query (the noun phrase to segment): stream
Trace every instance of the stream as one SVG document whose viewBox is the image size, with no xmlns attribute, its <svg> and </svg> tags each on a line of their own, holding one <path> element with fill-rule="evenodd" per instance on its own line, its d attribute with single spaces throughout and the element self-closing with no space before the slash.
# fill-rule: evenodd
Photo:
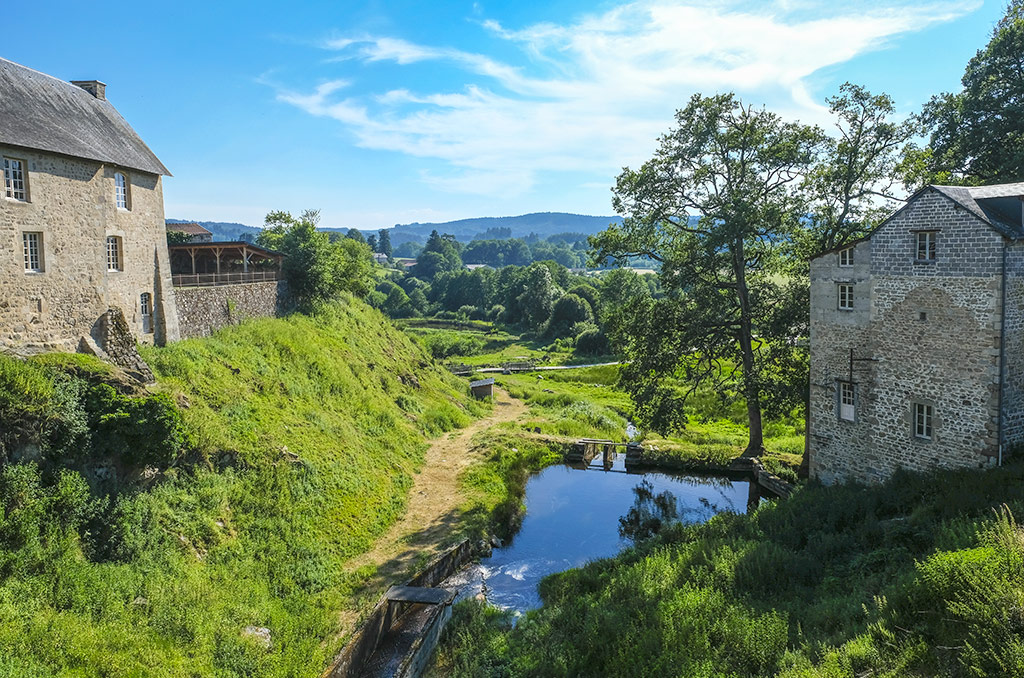
<svg viewBox="0 0 1024 678">
<path fill-rule="evenodd" d="M 547 575 L 583 565 L 588 561 L 612 556 L 632 543 L 620 533 L 620 518 L 632 516 L 625 529 L 643 530 L 646 523 L 641 519 L 655 515 L 665 517 L 658 507 L 665 507 L 683 522 L 703 522 L 721 511 L 746 512 L 749 489 L 749 481 L 733 481 L 718 477 L 681 475 L 656 472 L 626 473 L 624 455 L 617 455 L 611 470 L 604 470 L 599 459 L 585 470 L 567 465 L 551 466 L 532 476 L 526 485 L 526 513 L 520 529 L 509 544 L 494 549 L 492 555 L 454 575 L 442 586 L 460 589 L 459 599 L 482 594 L 492 604 L 519 614 L 542 605 L 538 592 L 538 583 Z"/>
</svg>

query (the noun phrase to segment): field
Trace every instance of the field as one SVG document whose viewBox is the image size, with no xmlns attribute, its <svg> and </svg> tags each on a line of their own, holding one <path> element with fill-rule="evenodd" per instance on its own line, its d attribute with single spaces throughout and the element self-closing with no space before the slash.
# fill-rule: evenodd
<svg viewBox="0 0 1024 678">
<path fill-rule="evenodd" d="M 540 429 L 540 433 L 564 443 L 584 437 L 625 440 L 625 429 L 633 417 L 633 404 L 621 388 L 619 369 L 616 365 L 496 376 L 497 382 L 530 405 L 529 417 L 523 423 L 524 430 Z M 647 447 L 651 463 L 667 468 L 681 470 L 711 470 L 728 466 L 731 461 L 742 454 L 747 442 L 745 403 L 741 399 L 725 404 L 709 389 L 701 389 L 692 398 L 693 411 L 684 430 L 667 436 L 641 431 L 640 441 Z M 542 365 L 568 365 L 615 361 L 615 356 L 577 356 L 570 347 L 557 344 L 549 345 L 481 325 L 471 328 L 443 328 L 407 327 L 405 331 L 429 348 L 442 345 L 451 349 L 442 353 L 449 362 L 470 365 L 498 365 L 516 360 L 528 359 Z M 804 420 L 799 412 L 790 416 L 765 422 L 765 453 L 761 459 L 769 469 L 795 483 L 804 448 Z"/>
</svg>

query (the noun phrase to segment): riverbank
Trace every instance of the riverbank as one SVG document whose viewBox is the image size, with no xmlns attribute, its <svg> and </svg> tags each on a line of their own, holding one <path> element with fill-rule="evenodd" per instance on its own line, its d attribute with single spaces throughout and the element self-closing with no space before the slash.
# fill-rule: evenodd
<svg viewBox="0 0 1024 678">
<path fill-rule="evenodd" d="M 458 606 L 431 676 L 567 676 L 578 675 L 810 677 L 815 676 L 1021 676 L 1022 632 L 1013 611 L 1024 597 L 1024 530 L 1013 517 L 1024 515 L 1024 465 L 1019 463 L 994 470 L 943 472 L 925 476 L 900 474 L 881 487 L 802 487 L 787 501 L 766 503 L 749 515 L 721 514 L 702 525 L 676 526 L 620 555 L 546 578 L 539 589 L 545 606 L 523 616 L 513 628 L 507 615 L 469 600 Z"/>
</svg>

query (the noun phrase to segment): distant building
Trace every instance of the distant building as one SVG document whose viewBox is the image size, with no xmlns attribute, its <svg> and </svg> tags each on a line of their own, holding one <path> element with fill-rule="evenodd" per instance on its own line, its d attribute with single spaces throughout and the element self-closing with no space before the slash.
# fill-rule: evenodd
<svg viewBox="0 0 1024 678">
<path fill-rule="evenodd" d="M 382 253 L 372 253 L 372 257 L 376 263 L 380 264 L 385 265 L 390 261 L 387 255 Z"/>
<path fill-rule="evenodd" d="M 66 82 L 0 58 L 0 159 L 3 175 L 3 192 L 0 196 L 0 348 L 75 349 L 83 337 L 96 338 L 109 308 L 120 309 L 137 340 L 161 343 L 178 338 L 179 330 L 166 243 L 161 180 L 168 170 L 105 98 L 105 84 L 96 80 Z"/>
<path fill-rule="evenodd" d="M 921 471 L 937 468 L 981 468 L 996 465 L 1024 443 L 1024 183 L 982 187 L 928 186 L 917 193 L 868 237 L 815 257 L 811 263 L 809 454 L 811 476 L 824 481 L 881 482 L 899 468 Z"/>
<path fill-rule="evenodd" d="M 487 378 L 481 380 L 471 381 L 470 386 L 471 392 L 474 397 L 480 399 L 488 399 L 493 397 L 493 389 L 495 382 L 495 378 Z"/>
<path fill-rule="evenodd" d="M 187 242 L 192 243 L 212 242 L 213 238 L 212 232 L 195 222 L 179 223 L 168 222 L 165 229 L 169 232 L 179 232 L 185 234 L 188 238 Z"/>
</svg>

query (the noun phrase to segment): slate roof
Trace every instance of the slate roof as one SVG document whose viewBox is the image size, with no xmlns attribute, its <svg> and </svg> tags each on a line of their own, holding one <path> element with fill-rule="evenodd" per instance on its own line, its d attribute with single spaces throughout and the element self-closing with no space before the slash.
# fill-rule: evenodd
<svg viewBox="0 0 1024 678">
<path fill-rule="evenodd" d="M 470 385 L 471 388 L 475 388 L 490 385 L 494 385 L 495 381 L 494 377 L 471 382 Z"/>
<path fill-rule="evenodd" d="M 97 98 L 79 87 L 0 57 L 0 143 L 93 160 L 160 175 L 171 175 L 167 169 L 107 100 Z"/>
<path fill-rule="evenodd" d="M 212 235 L 212 232 L 195 222 L 170 222 L 166 224 L 166 230 L 171 231 L 176 231 L 185 233 L 189 235 Z"/>
<path fill-rule="evenodd" d="M 1015 198 L 1024 195 L 1024 182 L 979 187 L 935 185 L 928 187 L 952 200 L 1008 238 L 1024 238 L 1024 226 L 1021 222 L 1021 214 L 1017 214 L 1016 219 L 1008 218 L 1006 214 L 997 209 L 994 200 L 1002 198 Z"/>
</svg>

